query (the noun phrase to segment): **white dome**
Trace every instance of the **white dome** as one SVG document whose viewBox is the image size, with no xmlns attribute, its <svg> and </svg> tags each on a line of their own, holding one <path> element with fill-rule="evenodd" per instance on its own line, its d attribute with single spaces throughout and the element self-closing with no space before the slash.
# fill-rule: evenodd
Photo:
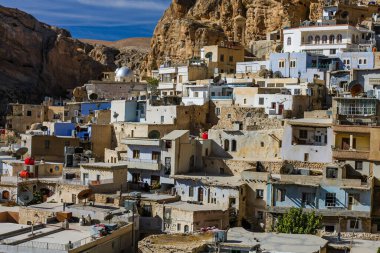
<svg viewBox="0 0 380 253">
<path fill-rule="evenodd" d="M 116 72 L 116 78 L 124 78 L 133 76 L 133 71 L 127 67 L 123 66 L 125 67 L 123 67 L 116 69 L 115 74 Z"/>
</svg>

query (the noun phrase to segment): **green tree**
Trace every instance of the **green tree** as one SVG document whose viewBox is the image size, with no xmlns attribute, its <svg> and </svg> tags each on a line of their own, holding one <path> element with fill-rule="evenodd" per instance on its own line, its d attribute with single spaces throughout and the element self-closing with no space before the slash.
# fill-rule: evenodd
<svg viewBox="0 0 380 253">
<path fill-rule="evenodd" d="M 148 84 L 148 88 L 153 96 L 157 96 L 158 94 L 158 90 L 159 80 L 155 78 L 149 77 L 148 76 L 146 80 Z"/>
<path fill-rule="evenodd" d="M 279 217 L 276 227 L 277 232 L 281 233 L 296 234 L 316 234 L 317 230 L 321 227 L 322 216 L 316 216 L 315 212 L 304 212 L 302 208 L 292 208 L 283 215 Z"/>
</svg>

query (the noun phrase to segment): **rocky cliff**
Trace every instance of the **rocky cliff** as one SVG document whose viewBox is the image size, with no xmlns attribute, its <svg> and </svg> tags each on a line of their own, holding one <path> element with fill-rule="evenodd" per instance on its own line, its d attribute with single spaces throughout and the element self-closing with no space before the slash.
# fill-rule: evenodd
<svg viewBox="0 0 380 253">
<path fill-rule="evenodd" d="M 300 21 L 306 20 L 310 20 L 314 21 L 320 18 L 325 1 L 323 0 L 173 0 L 171 4 L 157 24 L 151 43 L 152 50 L 149 56 L 148 67 L 153 69 L 160 65 L 166 57 L 170 57 L 173 62 L 178 62 L 183 61 L 193 56 L 198 56 L 201 46 L 217 44 L 223 40 L 229 40 L 238 41 L 248 49 L 253 41 L 264 39 L 267 33 L 286 27 L 292 27 L 300 24 Z M 352 20 L 357 20 L 354 13 L 359 13 L 354 6 L 350 15 Z M 356 0 L 351 1 L 353 4 Z"/>
<path fill-rule="evenodd" d="M 40 102 L 44 95 L 53 96 L 65 96 L 66 90 L 83 84 L 91 79 L 97 79 L 102 71 L 113 70 L 118 66 L 126 65 L 134 69 L 140 69 L 140 62 L 145 59 L 146 50 L 141 52 L 138 48 L 126 48 L 118 49 L 101 45 L 91 45 L 72 38 L 69 32 L 40 22 L 30 15 L 16 9 L 12 9 L 0 6 L 0 95 L 0 115 L 4 114 L 5 106 L 8 102 Z"/>
</svg>

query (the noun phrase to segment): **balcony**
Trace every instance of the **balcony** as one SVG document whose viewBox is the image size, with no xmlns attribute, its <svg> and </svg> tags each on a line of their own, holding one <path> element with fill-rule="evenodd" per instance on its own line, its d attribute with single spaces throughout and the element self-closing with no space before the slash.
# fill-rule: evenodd
<svg viewBox="0 0 380 253">
<path fill-rule="evenodd" d="M 130 158 L 126 158 L 128 169 L 140 169 L 145 170 L 160 171 L 161 167 L 161 161 L 159 160 L 141 159 Z"/>
<path fill-rule="evenodd" d="M 139 138 L 124 138 L 126 139 L 122 140 L 122 143 L 128 145 L 148 146 L 152 146 L 159 147 L 161 146 L 161 140 L 157 139 Z"/>
<path fill-rule="evenodd" d="M 211 99 L 214 100 L 232 100 L 232 95 L 228 96 L 211 96 Z"/>
<path fill-rule="evenodd" d="M 350 150 L 346 150 L 335 148 L 333 148 L 333 157 L 334 159 L 343 160 L 368 160 L 369 158 L 370 151 L 368 150 L 354 150 L 356 149 Z"/>
<path fill-rule="evenodd" d="M 176 86 L 177 85 L 173 82 L 162 82 L 162 83 L 160 82 L 158 86 L 158 89 L 161 90 L 175 90 Z"/>
</svg>

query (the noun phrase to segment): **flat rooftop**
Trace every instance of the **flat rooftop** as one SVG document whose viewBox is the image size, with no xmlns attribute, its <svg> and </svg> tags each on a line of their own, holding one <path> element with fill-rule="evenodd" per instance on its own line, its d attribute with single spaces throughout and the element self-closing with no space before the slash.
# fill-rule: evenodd
<svg viewBox="0 0 380 253">
<path fill-rule="evenodd" d="M 127 168 L 127 163 L 109 163 L 100 162 L 96 163 L 82 163 L 79 165 L 85 169 L 111 169 L 109 170 L 116 169 L 123 169 Z"/>
<path fill-rule="evenodd" d="M 199 211 L 224 211 L 220 208 L 222 207 L 214 206 L 203 205 L 193 204 L 181 201 L 177 201 L 179 202 L 174 202 L 169 204 L 165 204 L 165 207 L 170 207 L 178 209 L 184 211 L 194 212 Z"/>
<path fill-rule="evenodd" d="M 288 124 L 293 125 L 297 125 L 318 126 L 332 126 L 333 120 L 332 122 L 332 118 L 301 118 L 303 119 L 299 119 L 287 120 Z"/>
<path fill-rule="evenodd" d="M 243 185 L 244 183 L 241 178 L 241 176 L 231 176 L 211 175 L 207 175 L 196 173 L 188 173 L 190 174 L 182 175 L 176 175 L 172 176 L 174 179 L 191 180 L 201 181 L 203 184 L 213 186 L 211 185 L 218 186 L 231 187 L 235 187 Z"/>
<path fill-rule="evenodd" d="M 139 198 L 139 199 L 147 201 L 149 200 L 154 201 L 161 201 L 170 200 L 178 198 L 179 197 L 167 194 L 151 193 L 141 193 L 141 198 Z M 135 199 L 136 197 L 130 195 L 132 194 L 129 193 L 123 193 L 122 196 L 130 197 L 131 199 Z M 116 197 L 120 196 L 117 194 L 112 195 Z"/>
<path fill-rule="evenodd" d="M 256 233 L 250 232 L 240 227 L 238 227 L 229 229 L 227 235 L 228 241 L 221 244 L 226 246 L 247 247 L 252 247 L 260 243 L 260 248 L 266 252 L 287 253 L 291 252 L 294 253 L 308 253 L 319 252 L 320 248 L 324 248 L 327 244 L 328 241 L 319 237 L 313 235 L 297 234 L 288 234 L 266 233 Z"/>
</svg>

